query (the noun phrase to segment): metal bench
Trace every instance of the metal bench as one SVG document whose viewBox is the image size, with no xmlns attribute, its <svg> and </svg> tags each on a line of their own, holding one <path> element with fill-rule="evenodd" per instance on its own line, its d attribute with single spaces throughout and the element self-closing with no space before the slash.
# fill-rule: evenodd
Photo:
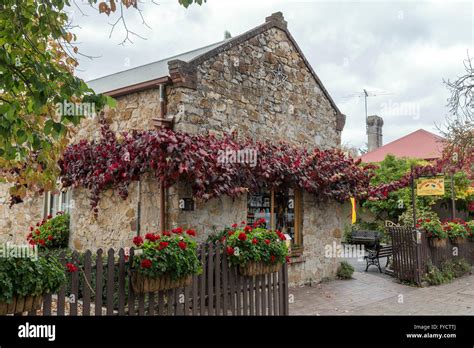
<svg viewBox="0 0 474 348">
<path fill-rule="evenodd" d="M 389 263 L 390 258 L 393 254 L 393 252 L 392 245 L 388 245 L 382 246 L 383 245 L 378 245 L 375 249 L 371 250 L 368 250 L 368 255 L 364 257 L 367 263 L 366 270 L 365 270 L 367 273 L 369 266 L 373 265 L 377 266 L 380 272 L 381 274 L 382 272 L 380 264 L 380 258 L 382 258 L 386 257 L 387 261 L 385 267 L 386 268 Z"/>
</svg>

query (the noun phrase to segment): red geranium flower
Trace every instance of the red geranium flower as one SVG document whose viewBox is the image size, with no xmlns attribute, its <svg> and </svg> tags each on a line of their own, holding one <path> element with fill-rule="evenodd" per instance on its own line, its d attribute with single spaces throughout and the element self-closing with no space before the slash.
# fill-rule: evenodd
<svg viewBox="0 0 474 348">
<path fill-rule="evenodd" d="M 233 255 L 234 253 L 234 248 L 230 247 L 229 245 L 226 250 L 227 254 L 229 255 Z"/>
<path fill-rule="evenodd" d="M 244 231 L 247 232 L 251 232 L 252 231 L 252 227 L 248 226 L 245 226 Z"/>
<path fill-rule="evenodd" d="M 196 234 L 195 230 L 191 229 L 189 229 L 186 231 L 186 235 L 187 234 L 191 236 L 196 236 Z"/>
<path fill-rule="evenodd" d="M 420 224 L 416 224 L 416 228 L 420 228 L 421 225 Z"/>
<path fill-rule="evenodd" d="M 256 245 L 258 242 L 257 238 L 253 238 L 252 243 Z"/>
<path fill-rule="evenodd" d="M 430 219 L 426 219 L 425 222 L 429 223 L 431 220 Z"/>
<path fill-rule="evenodd" d="M 148 259 L 143 259 L 140 264 L 142 268 L 151 268 L 152 264 L 152 261 Z"/>
<path fill-rule="evenodd" d="M 268 246 L 270 244 L 270 240 L 269 239 L 265 239 L 265 242 Z"/>
<path fill-rule="evenodd" d="M 143 238 L 141 236 L 137 236 L 133 238 L 133 243 L 137 246 L 139 246 L 143 244 Z"/>
<path fill-rule="evenodd" d="M 47 219 L 51 219 L 52 217 L 52 216 L 50 213 L 48 216 L 47 214 Z"/>
<path fill-rule="evenodd" d="M 234 233 L 234 231 L 229 231 L 228 234 L 228 236 L 232 236 Z"/>
<path fill-rule="evenodd" d="M 270 258 L 272 263 L 275 261 L 275 256 L 273 255 L 272 254 Z"/>
<path fill-rule="evenodd" d="M 50 241 L 51 241 L 55 238 L 51 235 L 49 235 L 47 239 Z"/>
<path fill-rule="evenodd" d="M 156 238 L 154 234 L 152 233 L 148 233 L 145 235 L 145 239 L 152 241 L 152 242 L 156 240 Z"/>
<path fill-rule="evenodd" d="M 169 242 L 160 242 L 159 245 L 159 249 L 161 250 L 165 248 L 169 245 Z"/>
<path fill-rule="evenodd" d="M 231 228 L 232 227 L 233 228 L 237 228 L 238 225 L 236 223 L 232 224 Z"/>
<path fill-rule="evenodd" d="M 177 227 L 177 228 L 172 229 L 172 232 L 176 234 L 180 234 L 184 231 L 183 230 L 181 227 Z"/>
<path fill-rule="evenodd" d="M 179 241 L 181 242 L 178 242 L 178 245 L 180 249 L 185 250 L 187 248 L 187 244 L 183 241 Z"/>
<path fill-rule="evenodd" d="M 247 223 L 244 221 L 242 221 L 241 224 L 244 225 Z"/>
<path fill-rule="evenodd" d="M 244 241 L 247 239 L 247 235 L 245 233 L 241 232 L 238 237 L 239 240 Z"/>
<path fill-rule="evenodd" d="M 68 272 L 73 273 L 77 271 L 78 270 L 77 266 L 76 266 L 72 263 L 67 263 L 66 266 Z"/>
<path fill-rule="evenodd" d="M 45 246 L 45 241 L 43 239 L 39 239 L 38 242 L 40 245 Z"/>
<path fill-rule="evenodd" d="M 161 234 L 163 234 L 163 236 L 171 236 L 171 233 L 169 231 L 165 231 Z"/>
</svg>

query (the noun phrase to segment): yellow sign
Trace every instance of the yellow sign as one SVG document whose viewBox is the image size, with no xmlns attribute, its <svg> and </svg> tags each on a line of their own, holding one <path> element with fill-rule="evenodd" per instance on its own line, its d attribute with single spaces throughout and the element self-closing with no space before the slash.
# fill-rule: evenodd
<svg viewBox="0 0 474 348">
<path fill-rule="evenodd" d="M 426 179 L 419 179 L 417 185 L 417 195 L 419 196 L 442 195 L 444 195 L 445 192 L 444 187 L 444 178 L 430 178 Z"/>
</svg>

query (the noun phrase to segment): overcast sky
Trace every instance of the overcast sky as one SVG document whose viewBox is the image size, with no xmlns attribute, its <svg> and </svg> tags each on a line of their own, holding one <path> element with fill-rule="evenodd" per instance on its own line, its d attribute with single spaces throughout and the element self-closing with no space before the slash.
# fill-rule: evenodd
<svg viewBox="0 0 474 348">
<path fill-rule="evenodd" d="M 110 25 L 117 17 L 97 14 L 86 6 L 81 6 L 84 16 L 73 6 L 73 24 L 81 26 L 76 29 L 80 52 L 97 57 L 92 60 L 81 57 L 78 75 L 87 80 L 148 63 L 223 40 L 225 29 L 235 36 L 263 23 L 266 16 L 278 11 L 283 12 L 290 31 L 316 72 L 342 112 L 348 116 L 343 134 L 343 143 L 364 148 L 366 141 L 364 99 L 353 95 L 361 94 L 363 89 L 378 96 L 368 97 L 368 113 L 382 116 L 384 120 L 384 144 L 421 128 L 437 133 L 435 123 L 442 123 L 447 111 L 446 104 L 448 93 L 442 82 L 443 78 L 454 78 L 463 72 L 462 63 L 468 49 L 474 55 L 473 43 L 474 29 L 474 2 L 449 0 L 420 2 L 400 1 L 337 1 L 245 0 L 209 0 L 202 6 L 194 5 L 187 9 L 179 5 L 177 0 L 155 0 L 156 5 L 147 0 L 142 2 L 142 15 L 150 28 L 145 27 L 137 11 L 130 10 L 125 13 L 127 26 L 147 39 L 132 37 L 133 43 L 119 44 L 125 37 L 123 29 L 119 24 L 109 40 Z"/>
</svg>

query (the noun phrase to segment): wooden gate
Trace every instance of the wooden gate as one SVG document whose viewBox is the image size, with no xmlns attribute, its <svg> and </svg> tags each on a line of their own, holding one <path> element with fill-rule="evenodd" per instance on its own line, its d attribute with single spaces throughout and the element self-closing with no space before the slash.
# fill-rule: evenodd
<svg viewBox="0 0 474 348">
<path fill-rule="evenodd" d="M 393 268 L 394 274 L 399 280 L 404 281 L 413 282 L 420 285 L 421 283 L 425 268 L 426 259 L 423 255 L 420 245 L 421 241 L 421 234 L 411 227 L 400 227 L 388 227 L 389 233 L 392 239 L 393 255 Z"/>
</svg>

